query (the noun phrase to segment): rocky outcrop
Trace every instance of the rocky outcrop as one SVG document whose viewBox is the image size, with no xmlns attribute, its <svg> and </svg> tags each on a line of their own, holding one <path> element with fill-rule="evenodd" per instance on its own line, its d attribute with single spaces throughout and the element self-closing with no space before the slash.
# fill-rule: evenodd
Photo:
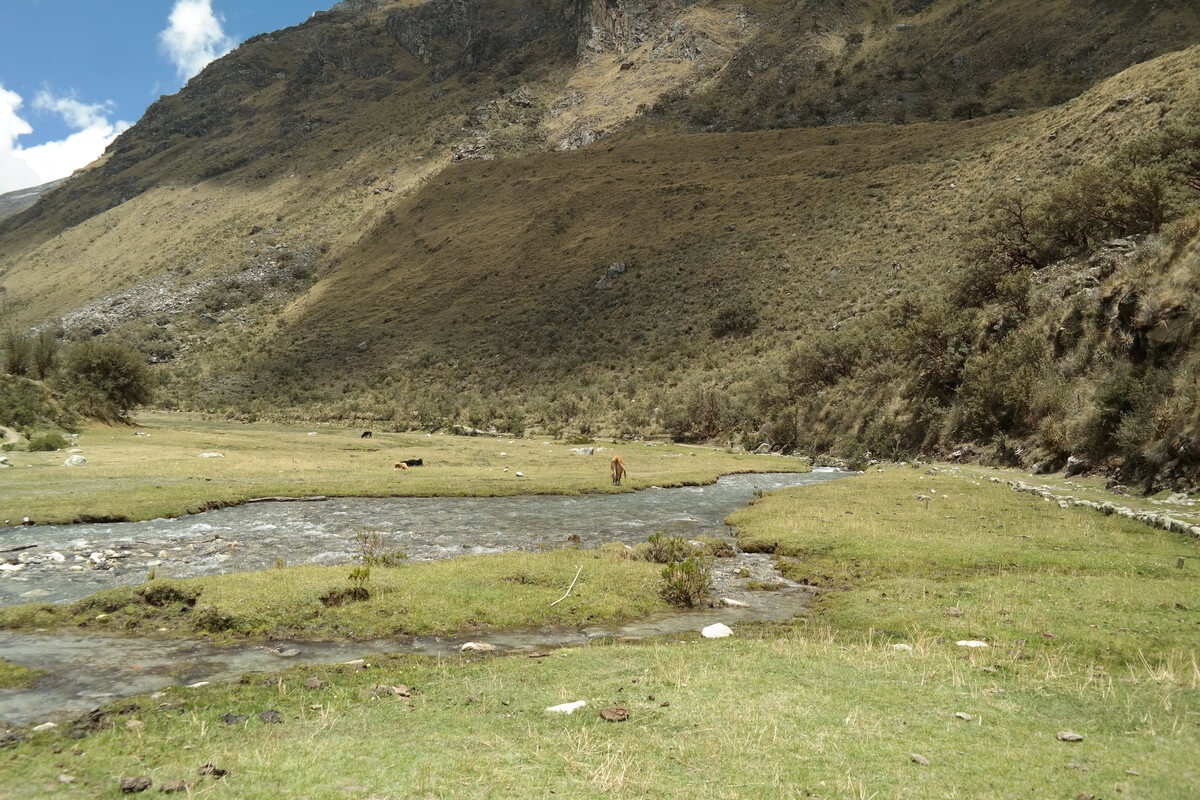
<svg viewBox="0 0 1200 800">
<path fill-rule="evenodd" d="M 582 35 L 582 44 L 585 49 L 597 52 L 611 50 L 622 54 L 630 51 L 658 36 L 672 21 L 682 5 L 668 0 L 592 0 L 583 4 Z"/>
<path fill-rule="evenodd" d="M 1080 507 L 1087 508 L 1109 515 L 1114 515 L 1137 521 L 1158 529 L 1200 538 L 1200 525 L 1170 515 L 1135 509 L 1110 502 L 1098 502 L 1079 498 L 1072 495 L 1056 493 L 1049 487 L 1030 484 L 1022 481 L 1011 481 L 991 476 L 990 482 L 1006 484 L 1016 491 L 1032 494 L 1040 497 L 1049 502 L 1055 502 L 1062 508 Z"/>
</svg>

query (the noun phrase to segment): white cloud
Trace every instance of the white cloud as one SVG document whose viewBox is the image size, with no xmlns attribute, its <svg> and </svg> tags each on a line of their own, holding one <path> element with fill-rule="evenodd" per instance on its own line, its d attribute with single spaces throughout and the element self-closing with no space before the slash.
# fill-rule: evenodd
<svg viewBox="0 0 1200 800">
<path fill-rule="evenodd" d="M 175 65 L 180 76 L 186 79 L 198 74 L 207 64 L 231 51 L 237 42 L 225 34 L 223 27 L 223 18 L 213 12 L 210 0 L 177 0 L 170 14 L 168 27 L 159 34 L 160 44 L 164 52 Z"/>
<path fill-rule="evenodd" d="M 96 159 L 116 136 L 129 127 L 129 123 L 122 121 L 113 122 L 108 119 L 111 103 L 90 105 L 71 97 L 58 97 L 47 91 L 39 92 L 32 107 L 39 111 L 58 114 L 75 131 L 63 139 L 28 147 L 17 144 L 18 137 L 33 133 L 33 126 L 18 114 L 18 110 L 24 103 L 19 93 L 6 90 L 0 84 L 0 193 L 21 189 L 65 177 Z"/>
</svg>

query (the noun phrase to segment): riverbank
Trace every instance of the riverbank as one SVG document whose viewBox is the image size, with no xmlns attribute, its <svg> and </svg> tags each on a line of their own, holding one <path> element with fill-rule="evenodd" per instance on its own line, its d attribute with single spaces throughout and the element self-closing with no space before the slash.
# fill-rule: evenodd
<svg viewBox="0 0 1200 800">
<path fill-rule="evenodd" d="M 754 455 L 693 446 L 627 442 L 596 442 L 585 446 L 550 440 L 375 432 L 364 440 L 361 430 L 323 426 L 308 427 L 204 420 L 188 414 L 148 413 L 136 417 L 137 427 L 84 426 L 74 446 L 87 461 L 86 466 L 62 467 L 67 451 L 9 453 L 15 467 L 0 471 L 0 526 L 21 524 L 24 519 L 43 524 L 101 520 L 142 520 L 183 515 L 267 497 L 509 496 L 527 494 L 612 493 L 637 489 L 713 483 L 719 475 L 752 472 L 806 472 L 809 467 L 798 459 Z M 629 469 L 623 486 L 612 486 L 608 461 L 619 454 Z M 422 466 L 396 470 L 395 464 L 407 459 L 422 459 Z M 573 452 L 586 447 L 598 448 L 589 456 Z"/>
<path fill-rule="evenodd" d="M 547 626 L 572 626 L 636 619 L 668 608 L 657 595 L 659 565 L 631 560 L 620 546 L 606 550 L 560 550 L 541 553 L 509 553 L 460 557 L 438 561 L 372 566 L 366 579 L 356 584 L 349 577 L 361 564 L 330 566 L 307 565 L 177 580 L 153 580 L 139 586 L 123 586 L 98 592 L 73 603 L 25 605 L 0 609 L 0 630 L 59 630 L 237 641 L 247 639 L 366 639 L 397 636 L 440 635 Z M 578 569 L 578 579 L 567 601 L 552 605 L 571 585 Z"/>
<path fill-rule="evenodd" d="M 94 731 L 77 741 L 62 729 L 40 732 L 10 749 L 7 797 L 116 796 L 119 777 L 148 776 L 157 786 L 183 779 L 215 797 L 522 797 L 555 794 L 573 797 L 1062 797 L 1191 798 L 1200 780 L 1200 675 L 1197 671 L 1196 541 L 1082 508 L 1066 508 L 973 476 L 894 468 L 827 484 L 771 493 L 733 517 L 747 546 L 774 550 L 787 574 L 820 585 L 817 613 L 788 623 L 734 626 L 732 638 L 706 641 L 693 632 L 638 644 L 601 644 L 557 650 L 546 656 L 369 657 L 365 664 L 305 667 L 234 683 L 168 690 L 163 696 L 124 702 L 87 724 Z M 548 707 L 581 699 L 587 704 L 570 716 L 546 712 Z M 607 706 L 624 707 L 629 719 L 610 723 L 598 714 Z M 228 772 L 221 778 L 197 773 L 206 763 Z"/>
</svg>

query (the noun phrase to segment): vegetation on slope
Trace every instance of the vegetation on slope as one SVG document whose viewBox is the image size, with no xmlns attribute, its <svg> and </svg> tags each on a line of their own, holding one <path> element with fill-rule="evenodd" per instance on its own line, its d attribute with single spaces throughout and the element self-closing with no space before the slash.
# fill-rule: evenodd
<svg viewBox="0 0 1200 800">
<path fill-rule="evenodd" d="M 1151 375 L 1110 342 L 1099 359 L 1064 357 L 1047 342 L 1050 300 L 1038 306 L 1038 281 L 1069 268 L 1051 264 L 1034 277 L 1029 310 L 1013 316 L 988 298 L 960 298 L 972 308 L 945 315 L 942 301 L 996 264 L 964 253 L 959 240 L 1018 185 L 1026 199 L 1181 117 L 1198 103 L 1197 50 L 1157 55 L 1194 42 L 1199 10 L 1191 3 L 857 2 L 604 8 L 481 3 L 373 4 L 362 14 L 345 8 L 248 43 L 153 109 L 92 169 L 0 226 L 0 315 L 23 326 L 62 318 L 72 337 L 109 336 L 160 364 L 163 405 L 226 413 L 379 419 L 396 428 L 447 426 L 662 435 L 827 450 L 892 454 L 973 444 L 1006 461 L 1058 463 L 1071 454 L 1140 480 L 1185 483 L 1195 476 L 1189 437 L 1187 347 L 1181 347 Z M 1121 381 L 1125 366 L 1156 409 L 1137 425 L 1105 407 L 1088 381 Z M 1189 269 L 1187 226 L 1179 223 L 1138 252 L 1175 276 Z M 1086 381 L 1042 402 L 1008 376 L 1041 376 L 1070 360 Z M 1057 254 L 1084 260 L 1099 240 L 1141 228 L 1104 224 Z M 1138 314 L 1154 316 L 1146 270 L 1121 278 Z M 1133 432 L 1089 441 L 1079 435 L 1102 412 Z M 604 144 L 564 153 L 542 151 L 607 137 Z M 883 121 L 775 131 L 768 127 Z M 1098 333 L 1067 349 L 1086 355 Z M 1131 395 L 1115 405 L 1143 408 Z"/>
</svg>

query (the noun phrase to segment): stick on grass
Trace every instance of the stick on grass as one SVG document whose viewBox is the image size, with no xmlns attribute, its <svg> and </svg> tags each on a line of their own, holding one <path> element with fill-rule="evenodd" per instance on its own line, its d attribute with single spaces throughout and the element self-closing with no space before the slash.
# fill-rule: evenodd
<svg viewBox="0 0 1200 800">
<path fill-rule="evenodd" d="M 579 564 L 576 575 L 565 594 L 557 600 L 550 604 L 550 607 L 555 606 L 563 600 L 567 598 L 574 587 L 582 570 L 582 565 Z"/>
</svg>

